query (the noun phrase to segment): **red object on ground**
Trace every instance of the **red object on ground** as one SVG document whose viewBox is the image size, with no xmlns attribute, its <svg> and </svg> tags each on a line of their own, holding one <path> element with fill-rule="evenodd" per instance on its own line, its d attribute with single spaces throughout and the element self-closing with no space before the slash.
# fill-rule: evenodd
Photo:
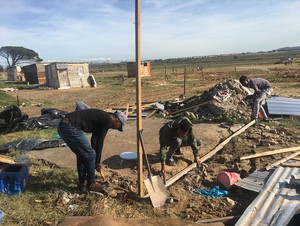
<svg viewBox="0 0 300 226">
<path fill-rule="evenodd" d="M 258 115 L 258 118 L 262 118 L 262 114 L 260 112 Z"/>
<path fill-rule="evenodd" d="M 228 189 L 238 181 L 241 179 L 239 174 L 237 173 L 231 172 L 227 172 L 223 171 L 219 173 L 217 177 L 217 181 L 218 181 Z"/>
</svg>

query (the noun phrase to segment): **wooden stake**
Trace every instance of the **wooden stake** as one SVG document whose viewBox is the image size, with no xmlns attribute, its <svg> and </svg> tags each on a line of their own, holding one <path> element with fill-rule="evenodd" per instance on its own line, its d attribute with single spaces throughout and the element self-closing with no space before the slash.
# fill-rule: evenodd
<svg viewBox="0 0 300 226">
<path fill-rule="evenodd" d="M 126 119 L 128 117 L 129 107 L 129 103 L 127 103 L 125 115 L 126 115 Z"/>
</svg>

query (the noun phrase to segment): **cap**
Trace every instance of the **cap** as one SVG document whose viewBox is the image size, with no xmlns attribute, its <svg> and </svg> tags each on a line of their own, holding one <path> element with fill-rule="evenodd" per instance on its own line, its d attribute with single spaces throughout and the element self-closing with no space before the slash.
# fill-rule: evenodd
<svg viewBox="0 0 300 226">
<path fill-rule="evenodd" d="M 125 115 L 122 111 L 118 110 L 114 112 L 114 115 L 118 118 L 121 123 L 122 124 L 120 128 L 117 129 L 122 132 L 124 131 L 124 127 L 127 119 Z"/>
<path fill-rule="evenodd" d="M 192 125 L 188 120 L 184 119 L 182 119 L 179 124 L 179 127 L 185 132 L 187 132 L 191 129 Z"/>
</svg>

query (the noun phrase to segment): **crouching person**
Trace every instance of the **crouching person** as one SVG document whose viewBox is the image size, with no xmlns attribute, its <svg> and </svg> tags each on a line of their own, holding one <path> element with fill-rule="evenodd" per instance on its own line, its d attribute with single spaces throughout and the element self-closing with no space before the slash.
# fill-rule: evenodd
<svg viewBox="0 0 300 226">
<path fill-rule="evenodd" d="M 192 129 L 193 125 L 191 121 L 187 117 L 182 117 L 167 123 L 160 129 L 159 133 L 160 153 L 160 157 L 162 166 L 161 171 L 164 174 L 166 171 L 166 165 L 174 166 L 175 162 L 173 158 L 174 153 L 178 154 L 182 154 L 182 150 L 181 147 L 186 146 L 190 146 L 193 152 L 194 158 L 194 162 L 200 165 L 201 161 L 199 154 L 199 149 L 202 144 L 201 140 L 195 137 Z"/>
</svg>

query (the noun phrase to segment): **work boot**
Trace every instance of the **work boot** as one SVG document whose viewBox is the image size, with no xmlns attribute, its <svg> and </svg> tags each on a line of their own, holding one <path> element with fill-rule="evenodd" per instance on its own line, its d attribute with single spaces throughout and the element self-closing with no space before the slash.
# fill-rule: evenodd
<svg viewBox="0 0 300 226">
<path fill-rule="evenodd" d="M 90 191 L 95 192 L 102 192 L 104 190 L 105 186 L 101 185 L 103 184 L 97 183 L 96 182 L 92 184 L 87 186 L 87 191 L 92 192 Z"/>
<path fill-rule="evenodd" d="M 175 152 L 176 155 L 183 155 L 183 152 L 181 148 L 178 148 Z"/>
<path fill-rule="evenodd" d="M 80 192 L 86 192 L 86 189 L 84 184 L 78 183 L 77 186 L 77 190 Z"/>
<path fill-rule="evenodd" d="M 172 156 L 171 158 L 170 158 L 166 160 L 166 164 L 170 166 L 175 166 L 175 162 Z"/>
</svg>

